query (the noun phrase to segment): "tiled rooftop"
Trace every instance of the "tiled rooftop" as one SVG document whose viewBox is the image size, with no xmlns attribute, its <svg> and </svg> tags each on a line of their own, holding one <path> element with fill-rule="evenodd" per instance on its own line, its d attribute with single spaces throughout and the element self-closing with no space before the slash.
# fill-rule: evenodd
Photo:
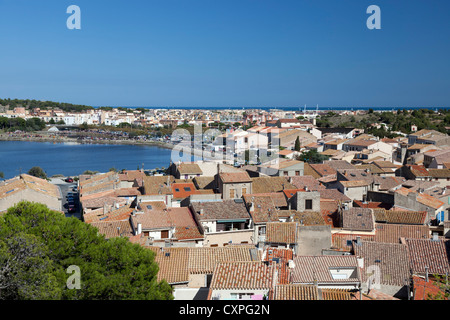
<svg viewBox="0 0 450 320">
<path fill-rule="evenodd" d="M 361 241 L 361 245 L 357 245 L 355 242 L 353 243 L 354 253 L 356 256 L 364 258 L 364 266 L 361 273 L 363 282 L 367 282 L 368 278 L 372 275 L 374 266 L 378 267 L 380 272 L 380 284 L 384 285 L 401 286 L 405 285 L 406 281 L 409 277 L 409 262 L 407 248 L 404 244 L 383 243 L 371 241 Z"/>
<path fill-rule="evenodd" d="M 291 244 L 297 242 L 297 222 L 268 222 L 266 225 L 266 242 L 273 243 L 278 243 Z"/>
<path fill-rule="evenodd" d="M 192 207 L 197 217 L 200 221 L 209 220 L 216 220 L 239 219 L 249 219 L 250 217 L 244 203 L 241 200 L 241 202 L 233 200 L 222 200 L 224 201 L 204 202 L 191 202 Z"/>
<path fill-rule="evenodd" d="M 424 274 L 426 272 L 425 267 L 428 267 L 428 274 L 438 274 L 442 275 L 446 273 L 450 273 L 450 241 L 446 241 L 440 240 L 434 241 L 430 239 L 405 239 L 409 254 L 410 266 L 414 273 Z"/>
<path fill-rule="evenodd" d="M 342 217 L 342 228 L 347 230 L 360 231 L 372 231 L 374 228 L 374 219 L 372 209 L 362 208 L 355 208 L 357 207 L 346 210 L 343 210 Z"/>
<path fill-rule="evenodd" d="M 294 258 L 295 267 L 292 273 L 292 282 L 295 283 L 312 284 L 315 280 L 319 283 L 336 283 L 360 282 L 361 278 L 358 269 L 357 261 L 355 256 L 347 255 L 349 256 L 298 256 Z M 330 269 L 334 268 L 350 268 L 355 270 L 348 279 L 333 279 Z"/>
<path fill-rule="evenodd" d="M 271 289 L 273 284 L 275 268 L 273 264 L 268 266 L 264 263 L 260 262 L 225 262 L 217 265 L 214 271 L 210 287 L 212 289 L 234 289 L 232 290 L 245 289 L 258 290 Z"/>
</svg>

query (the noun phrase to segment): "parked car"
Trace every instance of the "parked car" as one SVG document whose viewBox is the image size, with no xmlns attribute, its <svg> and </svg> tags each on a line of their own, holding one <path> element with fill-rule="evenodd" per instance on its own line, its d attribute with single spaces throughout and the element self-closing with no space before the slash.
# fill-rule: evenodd
<svg viewBox="0 0 450 320">
<path fill-rule="evenodd" d="M 72 178 L 69 177 L 65 179 L 65 182 L 72 183 L 74 182 Z"/>
</svg>

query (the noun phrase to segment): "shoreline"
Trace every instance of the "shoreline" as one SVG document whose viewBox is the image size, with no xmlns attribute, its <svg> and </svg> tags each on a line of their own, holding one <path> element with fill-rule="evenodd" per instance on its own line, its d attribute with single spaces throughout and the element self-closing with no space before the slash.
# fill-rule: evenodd
<svg viewBox="0 0 450 320">
<path fill-rule="evenodd" d="M 157 141 L 122 140 L 86 140 L 82 139 L 57 136 L 55 135 L 49 136 L 45 132 L 44 134 L 32 133 L 28 134 L 24 133 L 19 135 L 17 134 L 10 134 L 0 133 L 0 141 L 13 141 L 34 142 L 43 143 L 43 142 L 60 143 L 93 144 L 114 145 L 126 145 L 147 146 L 151 146 L 173 150 L 177 145 L 165 142 Z M 223 157 L 218 159 L 209 152 L 201 149 L 194 149 L 183 146 L 183 150 L 190 153 L 191 157 L 199 157 L 205 161 L 223 160 L 228 161 Z"/>
<path fill-rule="evenodd" d="M 0 141 L 13 141 L 36 142 L 42 142 L 65 143 L 90 144 L 98 144 L 121 145 L 140 145 L 155 146 L 168 149 L 172 149 L 176 146 L 169 143 L 157 141 L 150 141 L 128 140 L 85 140 L 76 138 L 60 137 L 37 136 L 25 134 L 21 136 L 15 135 L 0 134 Z"/>
</svg>

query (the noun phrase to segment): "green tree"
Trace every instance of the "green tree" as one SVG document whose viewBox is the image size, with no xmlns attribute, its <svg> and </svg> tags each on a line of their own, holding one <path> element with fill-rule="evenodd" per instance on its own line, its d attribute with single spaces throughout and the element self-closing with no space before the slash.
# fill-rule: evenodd
<svg viewBox="0 0 450 320">
<path fill-rule="evenodd" d="M 301 146 L 299 137 L 297 135 L 296 141 L 295 139 L 295 143 L 294 150 L 296 151 L 300 151 Z"/>
<path fill-rule="evenodd" d="M 47 179 L 47 176 L 45 172 L 41 167 L 35 166 L 36 167 L 32 167 L 28 172 L 29 175 L 37 177 L 43 179 Z"/>
<path fill-rule="evenodd" d="M 35 235 L 20 232 L 16 233 L 10 233 L 8 237 L 0 240 L 0 299 L 7 300 L 36 300 L 57 299 L 61 299 L 62 289 L 58 283 L 57 278 L 60 274 L 56 271 L 55 264 L 47 257 L 48 253 L 48 248 Z"/>
<path fill-rule="evenodd" d="M 67 218 L 61 213 L 49 210 L 45 205 L 23 201 L 8 210 L 0 219 L 0 289 L 0 299 L 66 299 L 89 300 L 158 300 L 173 299 L 171 286 L 164 281 L 157 282 L 158 266 L 155 261 L 155 253 L 137 244 L 133 244 L 126 238 L 117 237 L 107 240 L 96 228 L 73 217 Z M 69 277 L 67 270 L 69 266 L 78 266 L 80 270 L 80 289 L 71 289 L 66 285 Z"/>
<path fill-rule="evenodd" d="M 49 124 L 55 124 L 56 123 L 54 119 L 52 117 L 49 121 Z"/>
<path fill-rule="evenodd" d="M 82 130 L 87 130 L 89 129 L 89 125 L 85 122 L 83 124 L 79 125 L 79 129 Z"/>
<path fill-rule="evenodd" d="M 321 163 L 324 161 L 328 160 L 328 156 L 322 155 L 315 150 L 310 150 L 306 152 L 305 152 L 300 155 L 296 157 L 297 160 L 304 161 L 304 162 L 316 164 L 317 163 Z"/>
<path fill-rule="evenodd" d="M 83 173 L 83 175 L 94 175 L 100 172 L 98 171 L 85 170 Z"/>
<path fill-rule="evenodd" d="M 4 173 L 0 171 L 0 179 L 4 179 Z"/>
</svg>

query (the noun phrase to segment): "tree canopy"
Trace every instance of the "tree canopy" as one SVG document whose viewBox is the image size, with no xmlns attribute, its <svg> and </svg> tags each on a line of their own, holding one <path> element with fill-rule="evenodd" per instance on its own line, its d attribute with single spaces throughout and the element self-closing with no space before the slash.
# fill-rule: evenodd
<svg viewBox="0 0 450 320">
<path fill-rule="evenodd" d="M 295 143 L 294 150 L 296 151 L 300 151 L 301 147 L 300 141 L 298 135 L 295 141 Z"/>
<path fill-rule="evenodd" d="M 69 103 L 65 103 L 49 101 L 45 101 L 25 99 L 13 99 L 7 98 L 9 99 L 0 99 L 0 105 L 9 106 L 10 111 L 11 110 L 17 107 L 25 107 L 26 109 L 39 108 L 44 110 L 49 109 L 60 109 L 67 112 L 79 112 L 93 109 L 93 106 L 78 105 Z"/>
<path fill-rule="evenodd" d="M 46 125 L 44 121 L 38 118 L 31 118 L 26 120 L 22 118 L 14 118 L 0 117 L 0 129 L 10 132 L 18 130 L 25 131 L 38 131 L 44 129 Z"/>
<path fill-rule="evenodd" d="M 29 175 L 39 178 L 43 179 L 47 179 L 47 176 L 45 172 L 41 167 L 35 166 L 36 167 L 32 167 L 28 172 Z"/>
<path fill-rule="evenodd" d="M 314 164 L 321 163 L 324 161 L 328 160 L 329 157 L 325 155 L 323 155 L 319 153 L 315 150 L 310 150 L 306 152 L 305 152 L 300 155 L 296 157 L 297 160 L 306 162 Z"/>
<path fill-rule="evenodd" d="M 0 299 L 9 299 L 31 300 L 42 299 L 113 300 L 160 300 L 173 299 L 171 286 L 164 281 L 158 282 L 156 277 L 159 268 L 154 259 L 155 255 L 152 251 L 130 242 L 125 238 L 113 238 L 108 240 L 98 232 L 96 228 L 75 218 L 66 218 L 62 213 L 49 210 L 45 205 L 23 201 L 8 210 L 0 219 Z M 67 284 L 71 273 L 67 271 L 70 266 L 77 266 L 80 271 L 80 289 L 70 289 Z"/>
</svg>

